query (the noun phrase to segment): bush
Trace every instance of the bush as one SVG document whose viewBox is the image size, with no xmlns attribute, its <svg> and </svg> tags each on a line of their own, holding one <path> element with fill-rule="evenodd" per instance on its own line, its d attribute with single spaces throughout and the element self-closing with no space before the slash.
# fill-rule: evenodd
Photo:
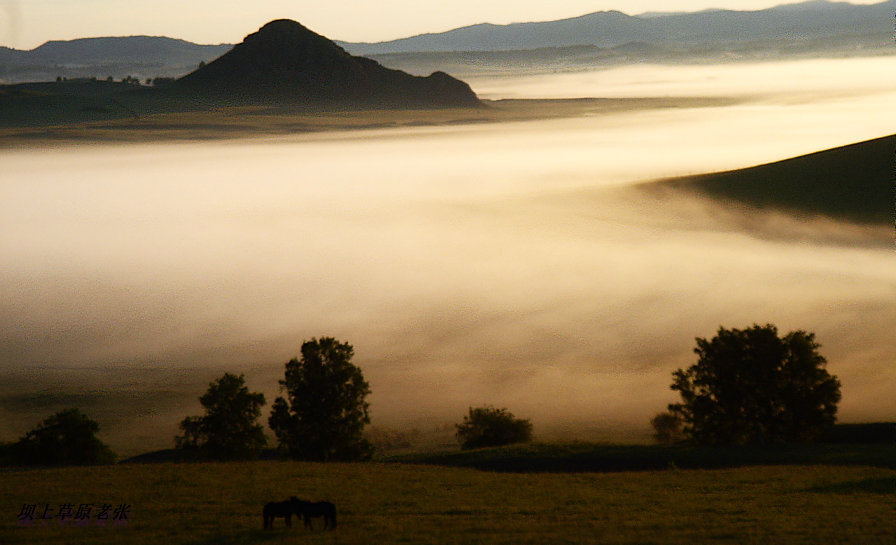
<svg viewBox="0 0 896 545">
<path fill-rule="evenodd" d="M 456 425 L 457 430 L 456 437 L 464 449 L 506 445 L 531 441 L 532 435 L 532 425 L 529 420 L 516 418 L 505 408 L 499 409 L 492 407 L 470 408 L 462 423 Z"/>
</svg>

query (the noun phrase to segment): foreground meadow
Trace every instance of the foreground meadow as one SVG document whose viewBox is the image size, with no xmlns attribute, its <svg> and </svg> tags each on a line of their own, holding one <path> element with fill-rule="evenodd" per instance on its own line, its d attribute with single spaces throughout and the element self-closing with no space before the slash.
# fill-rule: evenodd
<svg viewBox="0 0 896 545">
<path fill-rule="evenodd" d="M 0 544 L 111 543 L 156 544 L 333 543 L 477 543 L 736 544 L 892 544 L 896 530 L 896 471 L 881 468 L 820 466 L 763 467 L 717 470 L 558 474 L 491 473 L 467 469 L 395 464 L 320 464 L 285 462 L 129 465 L 14 471 L 2 472 Z M 338 528 L 334 531 L 306 530 L 298 523 L 288 530 L 278 518 L 273 530 L 262 530 L 261 509 L 265 502 L 290 497 L 333 501 L 338 507 Z M 105 503 L 113 513 L 124 505 L 128 522 L 87 520 L 78 524 L 57 519 L 16 522 L 26 505 L 37 504 L 37 520 L 49 506 L 51 518 L 67 503 L 75 510 L 83 503 L 94 503 L 93 514 Z"/>
</svg>

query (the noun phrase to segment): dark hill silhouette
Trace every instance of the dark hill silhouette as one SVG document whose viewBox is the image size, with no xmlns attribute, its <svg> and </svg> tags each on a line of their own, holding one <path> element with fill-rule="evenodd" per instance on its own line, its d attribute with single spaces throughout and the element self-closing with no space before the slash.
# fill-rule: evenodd
<svg viewBox="0 0 896 545">
<path fill-rule="evenodd" d="M 736 202 L 756 207 L 778 209 L 799 214 L 817 214 L 861 223 L 893 225 L 894 153 L 896 146 L 896 135 L 884 137 L 745 169 L 664 180 L 644 187 L 668 188 L 694 191 L 724 202 Z"/>
<path fill-rule="evenodd" d="M 442 72 L 435 72 L 427 77 L 416 77 L 401 71 L 388 69 L 370 59 L 352 56 L 330 40 L 309 30 L 295 21 L 282 19 L 269 22 L 221 57 L 178 80 L 178 86 L 210 96 L 245 102 L 268 100 L 331 105 L 391 107 L 479 106 L 479 100 L 467 84 Z"/>
</svg>

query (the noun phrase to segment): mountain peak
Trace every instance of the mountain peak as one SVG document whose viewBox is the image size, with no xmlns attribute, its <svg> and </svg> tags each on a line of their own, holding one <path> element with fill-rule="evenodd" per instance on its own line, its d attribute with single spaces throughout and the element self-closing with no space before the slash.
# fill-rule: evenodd
<svg viewBox="0 0 896 545">
<path fill-rule="evenodd" d="M 263 33 L 271 31 L 295 31 L 308 33 L 317 35 L 296 21 L 284 18 L 285 19 L 278 19 L 268 22 L 259 29 L 258 33 Z"/>
<path fill-rule="evenodd" d="M 328 46 L 333 45 L 329 39 L 310 30 L 301 24 L 293 20 L 287 19 L 276 19 L 264 25 L 256 32 L 248 36 L 244 39 L 244 43 L 253 44 L 269 42 L 288 43 L 295 44 L 306 43 L 311 44 L 316 43 L 322 46 Z"/>
<path fill-rule="evenodd" d="M 368 105 L 395 107 L 414 106 L 474 106 L 480 103 L 467 84 L 443 73 L 437 73 L 425 78 L 386 68 L 371 59 L 353 56 L 324 36 L 317 34 L 295 21 L 287 19 L 279 19 L 267 23 L 226 54 L 179 80 L 181 87 L 201 88 L 204 92 L 251 101 L 259 99 L 309 103 Z"/>
</svg>

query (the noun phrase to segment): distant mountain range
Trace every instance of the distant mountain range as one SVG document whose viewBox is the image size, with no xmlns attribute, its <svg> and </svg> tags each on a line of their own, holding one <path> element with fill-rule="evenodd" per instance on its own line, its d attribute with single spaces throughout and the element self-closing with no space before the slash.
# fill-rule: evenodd
<svg viewBox="0 0 896 545">
<path fill-rule="evenodd" d="M 896 11 L 896 0 L 870 5 L 815 0 L 756 11 L 710 10 L 692 13 L 650 13 L 632 16 L 616 11 L 605 11 L 557 21 L 522 23 L 505 25 L 479 24 L 440 33 L 421 35 L 379 43 L 335 42 L 349 53 L 371 57 L 385 65 L 422 74 L 436 69 L 462 73 L 499 69 L 526 68 L 579 67 L 609 63 L 707 61 L 815 55 L 893 54 L 893 16 Z M 130 75 L 142 80 L 159 76 L 179 77 L 195 69 L 200 62 L 211 62 L 231 49 L 232 44 L 202 45 L 165 37 L 135 36 L 48 42 L 30 52 L 0 47 L 0 82 L 46 81 L 58 78 L 111 77 L 117 80 Z"/>
<path fill-rule="evenodd" d="M 183 40 L 164 37 L 131 36 L 119 37 L 86 38 L 67 41 L 50 41 L 33 50 L 25 51 L 0 47 L 0 82 L 43 81 L 52 80 L 59 76 L 68 78 L 111 77 L 118 80 L 130 74 L 141 79 L 158 77 L 177 77 L 195 69 L 200 62 L 208 62 L 224 54 L 232 48 L 232 44 L 200 45 Z"/>
<path fill-rule="evenodd" d="M 350 52 L 363 55 L 420 52 L 525 50 L 588 45 L 603 47 L 613 47 L 632 42 L 642 42 L 659 45 L 727 44 L 781 39 L 803 41 L 839 36 L 874 37 L 892 45 L 893 16 L 896 11 L 896 0 L 870 5 L 860 5 L 822 0 L 804 2 L 755 11 L 710 10 L 692 13 L 660 13 L 631 16 L 618 11 L 603 11 L 563 20 L 502 25 L 478 24 L 440 33 L 426 34 L 380 43 L 339 43 Z"/>
</svg>

